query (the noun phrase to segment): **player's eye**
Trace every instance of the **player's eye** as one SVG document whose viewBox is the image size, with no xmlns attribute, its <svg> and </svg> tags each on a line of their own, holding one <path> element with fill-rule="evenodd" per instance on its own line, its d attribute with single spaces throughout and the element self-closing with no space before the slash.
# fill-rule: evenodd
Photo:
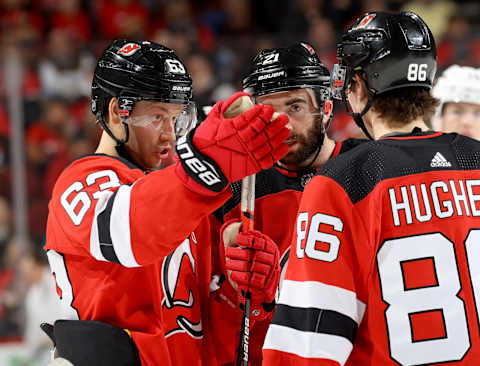
<svg viewBox="0 0 480 366">
<path fill-rule="evenodd" d="M 303 111 L 303 106 L 296 104 L 292 104 L 289 111 L 293 113 L 298 113 Z"/>
<path fill-rule="evenodd" d="M 161 127 L 161 126 L 164 122 L 165 121 L 165 117 L 161 115 L 155 115 L 152 120 L 151 125 L 152 123 L 153 127 L 157 128 Z"/>
</svg>

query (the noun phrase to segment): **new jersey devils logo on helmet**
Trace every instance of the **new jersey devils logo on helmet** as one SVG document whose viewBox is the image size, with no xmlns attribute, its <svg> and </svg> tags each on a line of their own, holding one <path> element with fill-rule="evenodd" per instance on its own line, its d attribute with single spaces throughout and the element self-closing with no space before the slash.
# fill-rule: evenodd
<svg viewBox="0 0 480 366">
<path fill-rule="evenodd" d="M 315 49 L 314 51 L 313 47 L 306 43 L 301 42 L 300 44 L 309 51 L 310 54 L 313 55 L 315 54 Z"/>
<path fill-rule="evenodd" d="M 122 48 L 117 51 L 118 54 L 122 54 L 126 56 L 130 56 L 134 54 L 137 50 L 141 48 L 141 46 L 137 44 L 133 43 L 127 43 L 129 44 L 125 44 Z"/>
<path fill-rule="evenodd" d="M 367 15 L 353 28 L 354 30 L 366 27 L 371 21 L 375 18 L 376 14 L 371 14 Z"/>
</svg>

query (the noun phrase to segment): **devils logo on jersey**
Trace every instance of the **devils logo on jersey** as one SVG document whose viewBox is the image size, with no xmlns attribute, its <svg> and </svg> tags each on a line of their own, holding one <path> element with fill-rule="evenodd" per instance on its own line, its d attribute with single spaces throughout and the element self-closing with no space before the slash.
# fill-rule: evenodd
<svg viewBox="0 0 480 366">
<path fill-rule="evenodd" d="M 193 233 L 190 237 L 184 240 L 175 250 L 164 259 L 162 266 L 162 283 L 164 294 L 164 298 L 162 302 L 162 310 L 165 316 L 164 318 L 166 325 L 166 338 L 180 332 L 184 332 L 195 338 L 201 338 L 203 335 L 201 319 L 201 314 L 198 291 L 198 287 L 196 283 L 196 265 L 192 248 L 194 251 L 197 243 L 196 239 Z"/>
</svg>

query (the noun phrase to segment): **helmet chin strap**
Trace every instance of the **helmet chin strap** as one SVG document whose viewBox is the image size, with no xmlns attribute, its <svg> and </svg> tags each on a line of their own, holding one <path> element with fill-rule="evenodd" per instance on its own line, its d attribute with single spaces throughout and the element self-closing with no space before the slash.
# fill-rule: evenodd
<svg viewBox="0 0 480 366">
<path fill-rule="evenodd" d="M 345 106 L 346 111 L 348 115 L 352 116 L 355 122 L 360 128 L 369 140 L 374 140 L 373 138 L 368 131 L 366 127 L 362 117 L 367 113 L 371 106 L 372 100 L 372 96 L 370 92 L 368 92 L 368 99 L 366 104 L 362 111 L 360 113 L 356 113 L 349 110 L 348 103 L 345 90 L 342 90 L 342 99 Z"/>
<path fill-rule="evenodd" d="M 96 117 L 103 130 L 107 132 L 107 133 L 117 144 L 116 146 L 124 145 L 127 142 L 129 138 L 129 129 L 127 124 L 123 119 L 123 117 L 121 120 L 124 127 L 125 133 L 125 137 L 124 139 L 120 139 L 116 137 L 105 122 L 101 113 L 102 112 L 98 112 Z"/>
</svg>

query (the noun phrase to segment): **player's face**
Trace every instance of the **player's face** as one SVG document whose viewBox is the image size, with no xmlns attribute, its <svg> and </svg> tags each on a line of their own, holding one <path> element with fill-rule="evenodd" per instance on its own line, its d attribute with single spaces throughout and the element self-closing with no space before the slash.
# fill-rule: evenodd
<svg viewBox="0 0 480 366">
<path fill-rule="evenodd" d="M 290 130 L 290 136 L 286 142 L 289 146 L 289 151 L 285 157 L 280 160 L 281 164 L 292 168 L 301 167 L 310 162 L 310 158 L 316 153 L 322 129 L 322 116 L 313 104 L 313 92 L 302 89 L 298 89 L 289 91 L 274 93 L 259 97 L 256 101 L 261 104 L 271 105 L 276 112 L 289 115 L 289 122 L 287 126 Z"/>
<path fill-rule="evenodd" d="M 455 132 L 480 140 L 480 104 L 462 103 L 449 103 L 445 104 L 441 118 L 441 130 L 447 132 Z"/>
<path fill-rule="evenodd" d="M 132 114 L 128 121 L 130 132 L 130 136 L 126 146 L 128 152 L 137 165 L 145 169 L 153 169 L 170 165 L 173 161 L 174 148 L 173 145 L 176 139 L 175 134 L 175 121 L 177 117 L 183 109 L 182 105 L 168 103 L 145 101 L 139 101 L 136 105 Z"/>
</svg>

